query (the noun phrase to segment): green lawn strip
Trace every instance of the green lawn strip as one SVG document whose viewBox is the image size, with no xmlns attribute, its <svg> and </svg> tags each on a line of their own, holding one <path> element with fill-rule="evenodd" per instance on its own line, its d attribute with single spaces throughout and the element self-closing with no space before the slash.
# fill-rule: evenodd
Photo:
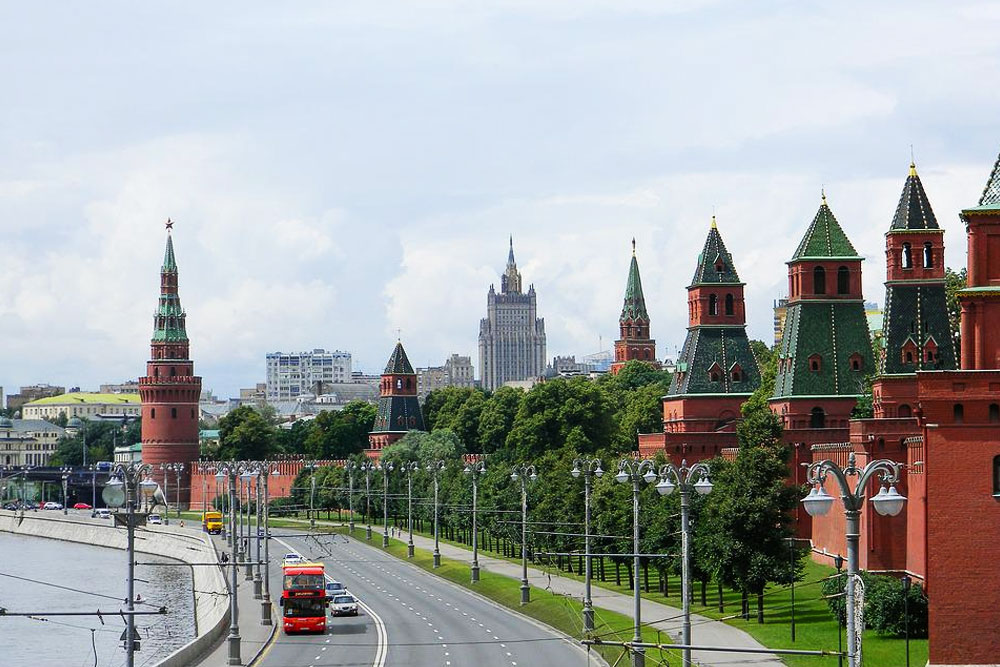
<svg viewBox="0 0 1000 667">
<path fill-rule="evenodd" d="M 413 559 L 407 558 L 407 547 L 404 541 L 391 538 L 389 547 L 383 550 L 380 539 L 373 539 L 372 546 L 490 599 L 506 607 L 546 624 L 571 637 L 578 639 L 582 638 L 582 602 L 572 598 L 558 595 L 536 587 L 531 587 L 531 602 L 524 606 L 520 605 L 520 581 L 482 569 L 479 582 L 471 584 L 469 564 L 443 557 L 439 568 L 433 568 L 433 553 L 416 547 Z M 630 641 L 633 636 L 633 625 L 630 617 L 601 609 L 595 609 L 595 630 L 592 636 L 609 641 Z M 663 651 L 651 649 L 646 652 L 649 666 L 668 664 L 668 657 L 674 665 L 680 660 L 678 651 Z M 620 647 L 596 646 L 595 650 L 610 664 L 614 664 L 624 650 Z M 643 639 L 648 642 L 672 643 L 667 635 L 647 626 L 643 631 Z M 347 534 L 348 528 L 318 525 L 317 531 Z M 300 526 L 299 522 L 275 520 L 274 525 Z M 626 657 L 619 665 L 629 663 Z"/>
</svg>

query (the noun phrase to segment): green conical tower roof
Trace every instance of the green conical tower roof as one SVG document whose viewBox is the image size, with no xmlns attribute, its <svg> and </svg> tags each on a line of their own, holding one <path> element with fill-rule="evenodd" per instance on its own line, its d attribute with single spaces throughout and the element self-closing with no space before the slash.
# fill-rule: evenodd
<svg viewBox="0 0 1000 667">
<path fill-rule="evenodd" d="M 691 286 L 703 284 L 741 284 L 732 258 L 725 245 L 717 228 L 715 217 L 713 215 L 711 226 L 702 251 L 698 258 L 696 269 Z"/>
<path fill-rule="evenodd" d="M 1000 208 L 1000 156 L 998 156 L 986 186 L 984 190 L 979 203 L 979 207 L 984 208 Z"/>
<path fill-rule="evenodd" d="M 384 374 L 394 374 L 398 375 L 403 374 L 415 374 L 413 368 L 408 359 L 402 344 L 398 341 L 392 353 L 385 369 Z"/>
<path fill-rule="evenodd" d="M 857 252 L 843 231 L 827 204 L 824 193 L 819 210 L 794 254 L 791 261 L 806 259 L 844 258 L 862 259 Z"/>
<path fill-rule="evenodd" d="M 177 267 L 172 240 L 172 237 L 168 231 L 166 246 L 163 263 L 161 270 L 163 272 L 177 272 Z"/>
<path fill-rule="evenodd" d="M 889 231 L 902 230 L 936 230 L 940 228 L 916 170 L 915 165 L 911 163 L 910 171 L 904 186 L 891 226 Z"/>
<path fill-rule="evenodd" d="M 623 307 L 620 318 L 622 322 L 629 320 L 633 321 L 642 320 L 649 321 L 649 316 L 645 305 L 640 276 L 635 251 L 635 242 L 633 238 L 633 252 L 630 265 L 625 294 Z"/>
<path fill-rule="evenodd" d="M 168 226 L 168 232 L 163 265 L 161 269 L 161 289 L 157 311 L 154 317 L 154 326 L 153 341 L 176 342 L 188 342 L 186 331 L 186 315 L 181 305 L 178 289 L 178 271 L 173 249 L 172 238 Z"/>
</svg>

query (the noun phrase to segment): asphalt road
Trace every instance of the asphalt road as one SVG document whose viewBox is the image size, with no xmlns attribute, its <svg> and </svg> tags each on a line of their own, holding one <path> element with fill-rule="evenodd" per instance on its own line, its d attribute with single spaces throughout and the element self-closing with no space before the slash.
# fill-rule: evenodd
<svg viewBox="0 0 1000 667">
<path fill-rule="evenodd" d="M 260 664 L 269 667 L 326 667 L 330 666 L 399 667 L 463 666 L 492 667 L 550 665 L 556 667 L 588 664 L 587 656 L 575 643 L 543 627 L 410 564 L 390 556 L 365 544 L 360 530 L 361 541 L 329 535 L 312 538 L 277 536 L 271 547 L 271 556 L 279 563 L 284 544 L 312 560 L 325 562 L 328 576 L 341 581 L 364 605 L 359 618 L 329 618 L 326 635 L 290 636 L 281 633 Z M 280 591 L 280 567 L 272 567 L 272 591 Z"/>
</svg>

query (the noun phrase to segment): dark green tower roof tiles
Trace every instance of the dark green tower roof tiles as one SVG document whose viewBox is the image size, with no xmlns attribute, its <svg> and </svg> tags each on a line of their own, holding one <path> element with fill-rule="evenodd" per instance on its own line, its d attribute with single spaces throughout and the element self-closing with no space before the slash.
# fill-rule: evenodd
<svg viewBox="0 0 1000 667">
<path fill-rule="evenodd" d="M 165 273 L 168 272 L 177 272 L 177 268 L 172 241 L 172 236 L 168 233 L 163 264 L 161 271 Z"/>
<path fill-rule="evenodd" d="M 915 165 L 911 164 L 910 171 L 904 186 L 891 226 L 889 231 L 902 230 L 936 230 L 940 228 L 916 170 Z"/>
<path fill-rule="evenodd" d="M 998 157 L 979 202 L 979 208 L 1000 208 L 1000 155 Z"/>
<path fill-rule="evenodd" d="M 713 215 L 711 226 L 702 251 L 698 258 L 696 269 L 691 286 L 702 284 L 741 284 L 731 256 L 726 247 L 716 226 L 715 218 Z"/>
<path fill-rule="evenodd" d="M 824 195 L 820 207 L 806 233 L 795 252 L 791 261 L 806 259 L 841 258 L 861 258 L 845 234 L 828 206 Z"/>
<path fill-rule="evenodd" d="M 407 374 L 411 375 L 416 373 L 409 361 L 401 342 L 397 342 L 392 354 L 385 369 L 384 374 L 397 374 L 395 375 Z"/>
<path fill-rule="evenodd" d="M 633 250 L 626 287 L 623 307 L 620 318 L 622 322 L 629 320 L 634 321 L 640 320 L 649 321 L 649 316 L 645 305 L 638 265 L 635 253 L 635 242 L 633 238 Z"/>
<path fill-rule="evenodd" d="M 760 373 L 743 327 L 706 327 L 693 327 L 689 330 L 668 392 L 670 396 L 701 394 L 750 394 L 760 385 Z M 741 372 L 738 380 L 733 380 L 733 372 L 737 364 Z M 717 364 L 719 380 L 712 380 L 712 370 Z"/>
</svg>

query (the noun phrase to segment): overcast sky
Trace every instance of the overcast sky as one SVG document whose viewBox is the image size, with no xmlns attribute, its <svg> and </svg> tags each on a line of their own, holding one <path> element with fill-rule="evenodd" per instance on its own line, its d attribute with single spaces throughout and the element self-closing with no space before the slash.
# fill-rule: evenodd
<svg viewBox="0 0 1000 667">
<path fill-rule="evenodd" d="M 414 365 L 439 365 L 452 351 L 472 356 L 478 372 L 477 335 L 490 283 L 499 284 L 510 233 L 525 283 L 534 283 L 548 336 L 548 354 L 588 354 L 613 345 L 634 236 L 658 354 L 674 356 L 686 333 L 686 291 L 713 212 L 746 287 L 750 336 L 772 341 L 772 301 L 785 293 L 787 261 L 816 211 L 824 185 L 831 208 L 865 260 L 864 288 L 867 299 L 883 301 L 884 241 L 914 149 L 919 172 L 946 237 L 948 265 L 964 266 L 966 241 L 956 212 L 977 202 L 1000 146 L 1000 4 L 993 2 L 750 2 L 603 0 L 304 2 L 7 2 L 0 3 L 0 382 L 8 394 L 23 384 L 43 382 L 88 388 L 141 376 L 149 350 L 167 217 L 171 217 L 193 359 L 206 387 L 225 397 L 264 378 L 264 353 L 322 347 L 352 351 L 355 369 L 380 373 L 399 330 Z"/>
</svg>

